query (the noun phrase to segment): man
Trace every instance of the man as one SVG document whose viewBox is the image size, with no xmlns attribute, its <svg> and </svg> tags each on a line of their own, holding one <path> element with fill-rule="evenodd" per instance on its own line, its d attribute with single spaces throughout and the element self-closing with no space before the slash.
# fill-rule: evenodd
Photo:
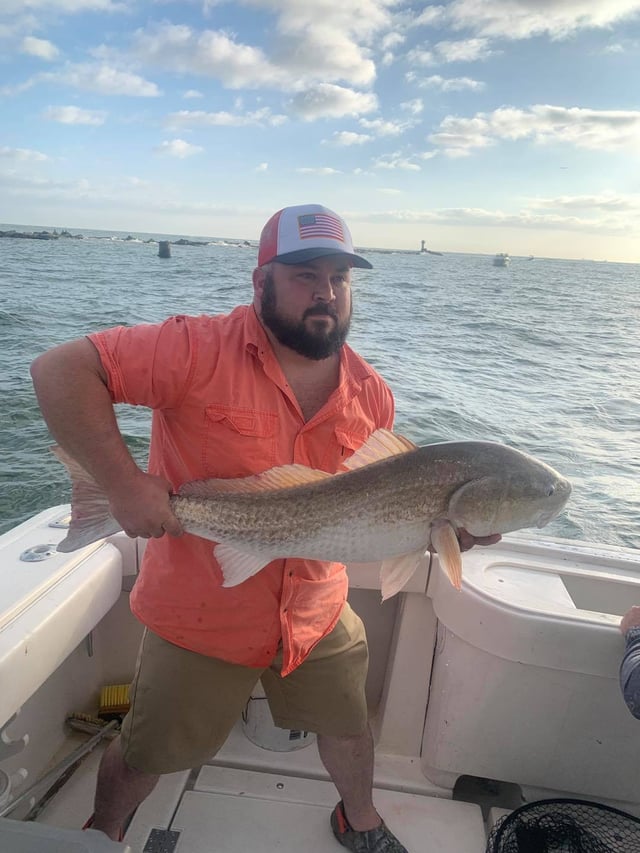
<svg viewBox="0 0 640 853">
<path fill-rule="evenodd" d="M 213 477 L 238 478 L 294 461 L 333 473 L 377 428 L 393 426 L 393 395 L 378 374 L 345 344 L 352 312 L 351 267 L 372 267 L 354 252 L 348 225 L 335 213 L 317 204 L 279 210 L 263 228 L 253 280 L 253 305 L 237 307 L 229 316 L 173 317 L 160 324 L 106 330 L 52 349 L 35 360 L 31 370 L 39 403 L 52 435 L 95 479 L 109 497 L 112 513 L 128 535 L 149 538 L 138 580 L 131 595 L 131 610 L 146 627 L 131 693 L 131 709 L 123 723 L 121 736 L 107 748 L 99 770 L 92 826 L 116 840 L 130 815 L 153 789 L 161 774 L 198 766 L 216 754 L 238 718 L 256 681 L 261 677 L 277 726 L 316 732 L 319 754 L 341 797 L 330 821 L 339 842 L 353 851 L 407 853 L 379 817 L 372 800 L 373 746 L 367 719 L 364 689 L 368 651 L 362 623 L 346 602 L 348 583 L 343 565 L 298 559 L 276 560 L 239 586 L 225 589 L 209 541 L 183 533 L 169 506 L 169 494 L 185 481 Z M 153 409 L 149 474 L 137 468 L 118 429 L 112 406 L 119 401 Z M 462 543 L 469 548 L 476 541 L 462 531 Z"/>
<path fill-rule="evenodd" d="M 620 668 L 620 686 L 626 703 L 633 716 L 640 719 L 640 606 L 631 606 L 622 619 L 619 627 L 625 638 L 626 643 L 625 651 Z"/>
</svg>

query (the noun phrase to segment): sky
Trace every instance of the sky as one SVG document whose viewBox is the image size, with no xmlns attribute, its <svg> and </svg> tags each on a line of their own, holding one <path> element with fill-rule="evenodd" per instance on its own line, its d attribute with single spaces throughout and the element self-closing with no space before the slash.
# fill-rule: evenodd
<svg viewBox="0 0 640 853">
<path fill-rule="evenodd" d="M 0 222 L 29 226 L 83 228 L 255 240 L 268 216 L 283 206 L 311 202 L 325 205 L 345 216 L 358 247 L 419 250 L 422 240 L 432 250 L 640 262 L 640 0 L 454 0 L 430 3 L 388 0 L 0 0 Z"/>
</svg>

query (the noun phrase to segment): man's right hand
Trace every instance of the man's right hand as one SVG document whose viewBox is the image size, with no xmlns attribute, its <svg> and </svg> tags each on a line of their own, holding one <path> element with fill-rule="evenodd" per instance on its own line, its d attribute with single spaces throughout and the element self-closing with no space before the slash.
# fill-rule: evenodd
<svg viewBox="0 0 640 853">
<path fill-rule="evenodd" d="M 172 510 L 169 499 L 172 493 L 172 486 L 164 477 L 148 474 L 140 470 L 121 484 L 111 489 L 109 496 L 110 509 L 113 515 L 121 525 L 126 534 L 131 537 L 160 538 L 166 533 L 173 536 L 180 536 L 184 531 Z"/>
</svg>

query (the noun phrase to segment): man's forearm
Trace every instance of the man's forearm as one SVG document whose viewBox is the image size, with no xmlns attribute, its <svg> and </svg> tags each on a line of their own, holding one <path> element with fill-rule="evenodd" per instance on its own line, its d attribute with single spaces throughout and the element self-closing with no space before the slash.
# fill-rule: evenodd
<svg viewBox="0 0 640 853">
<path fill-rule="evenodd" d="M 640 720 L 640 627 L 635 627 L 628 630 L 625 635 L 626 647 L 620 668 L 620 686 L 626 703 L 632 715 Z"/>
</svg>

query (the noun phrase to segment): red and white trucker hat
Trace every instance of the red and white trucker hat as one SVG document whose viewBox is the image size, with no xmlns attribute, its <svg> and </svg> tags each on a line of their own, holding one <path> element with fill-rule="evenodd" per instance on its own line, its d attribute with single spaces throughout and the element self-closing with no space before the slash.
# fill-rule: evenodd
<svg viewBox="0 0 640 853">
<path fill-rule="evenodd" d="M 372 269 L 372 265 L 362 257 L 354 254 L 351 234 L 345 222 L 339 215 L 322 205 L 309 204 L 284 208 L 273 215 L 263 228 L 260 239 L 258 257 L 258 267 L 273 261 L 285 264 L 302 264 L 323 256 L 339 254 L 347 255 L 353 267 Z"/>
</svg>

